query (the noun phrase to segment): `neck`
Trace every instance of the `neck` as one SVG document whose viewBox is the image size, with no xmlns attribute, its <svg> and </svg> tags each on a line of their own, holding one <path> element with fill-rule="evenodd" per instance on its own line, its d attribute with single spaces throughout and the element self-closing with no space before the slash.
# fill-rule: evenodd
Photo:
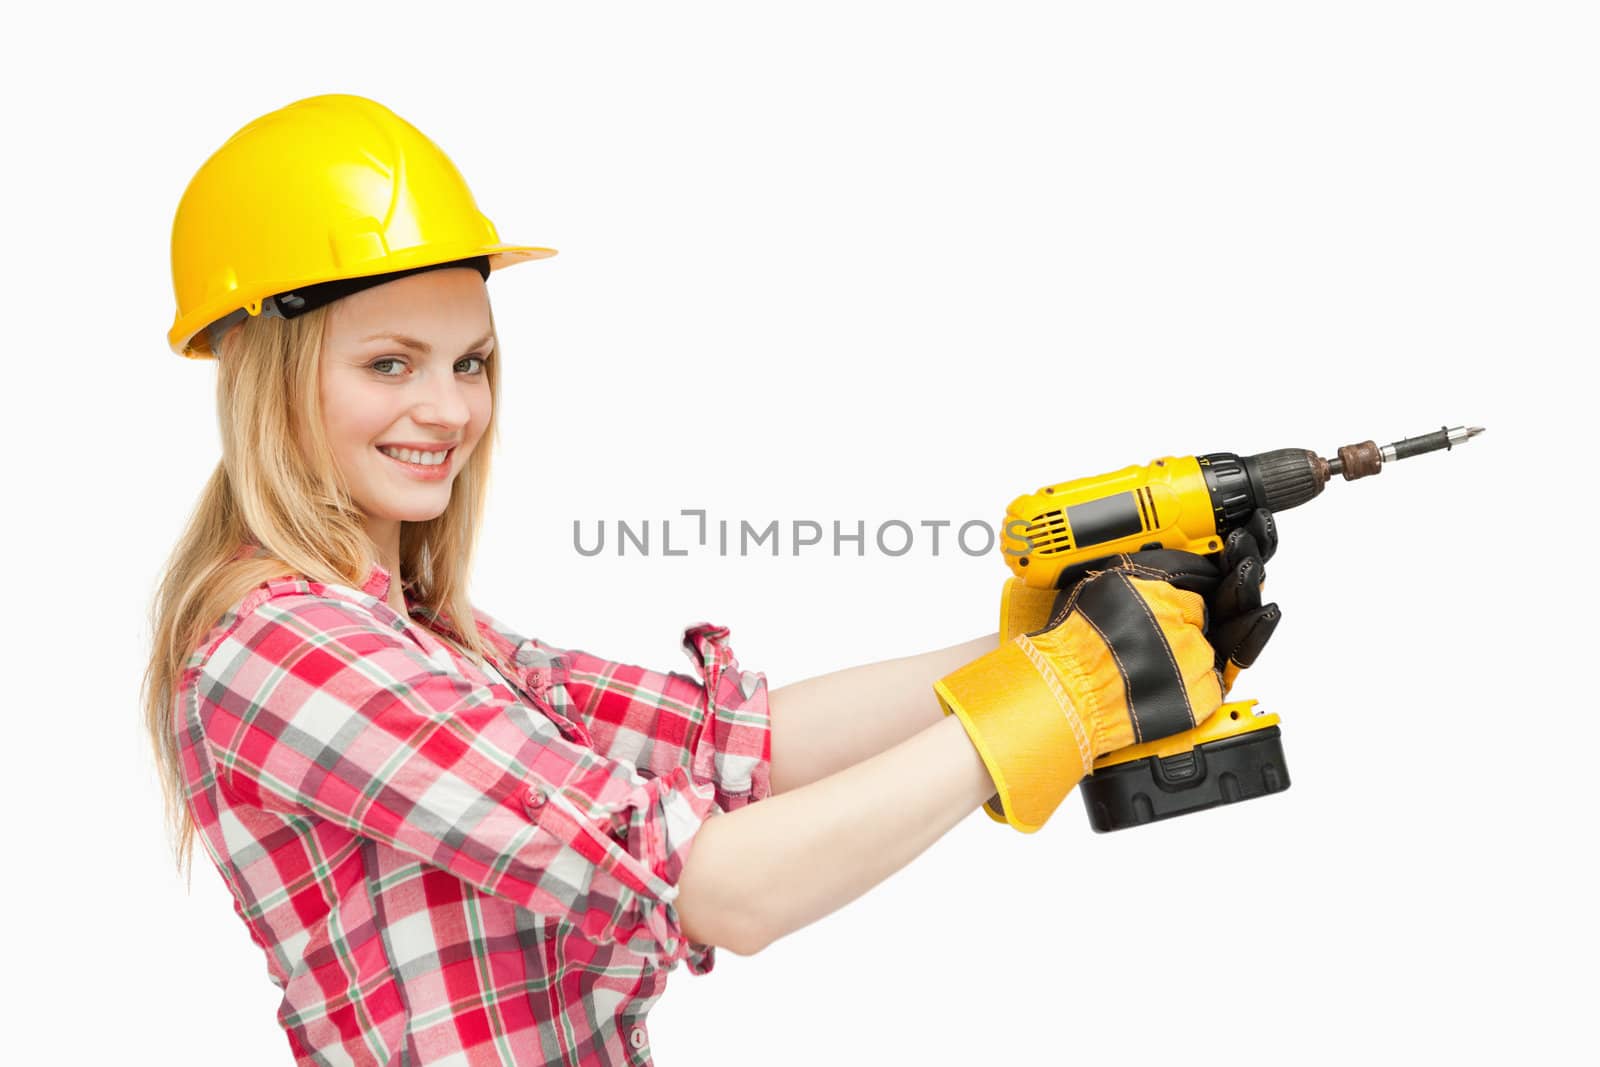
<svg viewBox="0 0 1600 1067">
<path fill-rule="evenodd" d="M 368 519 L 367 531 L 373 547 L 376 560 L 391 575 L 387 601 L 390 607 L 402 617 L 409 617 L 406 609 L 403 585 L 405 576 L 401 573 L 399 548 L 400 536 L 400 522 L 396 520 L 380 520 Z"/>
</svg>

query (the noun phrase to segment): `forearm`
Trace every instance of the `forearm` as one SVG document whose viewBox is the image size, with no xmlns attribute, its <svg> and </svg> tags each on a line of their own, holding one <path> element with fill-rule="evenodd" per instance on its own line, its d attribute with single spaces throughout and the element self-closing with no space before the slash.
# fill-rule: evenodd
<svg viewBox="0 0 1600 1067">
<path fill-rule="evenodd" d="M 732 951 L 748 954 L 840 908 L 902 868 L 995 793 L 994 784 L 959 719 L 944 717 L 882 752 L 814 782 L 707 820 L 698 830 L 680 878 L 677 910 L 687 938 L 704 943 L 728 944 Z"/>
<path fill-rule="evenodd" d="M 896 745 L 944 718 L 931 686 L 936 680 L 998 646 L 998 633 L 922 654 L 857 666 L 780 687 L 768 695 L 772 730 L 771 780 L 773 792 L 781 794 L 816 781 Z"/>
</svg>

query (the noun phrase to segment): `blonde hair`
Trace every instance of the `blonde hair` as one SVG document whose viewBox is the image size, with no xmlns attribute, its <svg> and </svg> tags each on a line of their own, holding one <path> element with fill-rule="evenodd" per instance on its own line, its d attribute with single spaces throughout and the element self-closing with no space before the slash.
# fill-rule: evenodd
<svg viewBox="0 0 1600 1067">
<path fill-rule="evenodd" d="M 319 383 L 327 305 L 291 319 L 248 316 L 217 361 L 217 409 L 223 453 L 166 565 L 148 617 L 153 647 L 143 678 L 141 701 L 160 776 L 166 816 L 180 873 L 191 869 L 195 831 L 179 760 L 174 704 L 186 663 L 212 628 L 262 582 L 288 573 L 317 582 L 362 586 L 374 558 L 362 516 L 334 463 L 324 435 Z M 464 651 L 481 661 L 487 652 L 468 599 L 470 563 L 486 500 L 492 448 L 499 436 L 493 410 L 483 436 L 457 476 L 446 510 L 431 521 L 401 524 L 400 574 L 415 601 L 433 615 L 468 622 L 452 627 Z M 486 368 L 492 396 L 498 396 L 500 349 L 497 339 Z M 263 556 L 235 558 L 241 546 L 252 541 L 266 551 Z"/>
</svg>

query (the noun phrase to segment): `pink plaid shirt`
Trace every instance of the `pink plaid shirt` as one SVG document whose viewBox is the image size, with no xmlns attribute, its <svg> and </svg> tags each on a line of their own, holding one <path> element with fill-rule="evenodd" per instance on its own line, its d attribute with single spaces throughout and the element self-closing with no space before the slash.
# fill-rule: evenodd
<svg viewBox="0 0 1600 1067">
<path fill-rule="evenodd" d="M 740 670 L 720 626 L 690 625 L 682 641 L 700 679 L 628 666 L 524 637 L 473 609 L 496 670 L 484 672 L 435 635 L 459 637 L 447 621 L 408 601 L 409 622 L 387 606 L 390 574 L 376 566 L 360 590 L 287 576 L 262 584 L 221 620 L 189 660 L 174 707 L 187 795 L 198 832 L 283 995 L 278 1017 L 299 1064 L 651 1064 L 645 1018 L 680 959 L 697 975 L 712 970 L 715 949 L 685 939 L 673 902 L 694 834 L 705 819 L 770 795 L 770 726 L 765 675 Z"/>
</svg>

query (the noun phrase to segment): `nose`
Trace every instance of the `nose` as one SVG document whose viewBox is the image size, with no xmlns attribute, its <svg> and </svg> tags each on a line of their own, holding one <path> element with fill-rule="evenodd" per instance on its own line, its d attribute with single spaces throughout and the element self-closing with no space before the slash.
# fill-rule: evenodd
<svg viewBox="0 0 1600 1067">
<path fill-rule="evenodd" d="M 416 385 L 416 396 L 412 411 L 413 417 L 419 424 L 436 427 L 453 432 L 466 425 L 472 413 L 464 390 L 468 387 L 459 382 L 453 373 L 447 372 L 424 374 Z"/>
</svg>

